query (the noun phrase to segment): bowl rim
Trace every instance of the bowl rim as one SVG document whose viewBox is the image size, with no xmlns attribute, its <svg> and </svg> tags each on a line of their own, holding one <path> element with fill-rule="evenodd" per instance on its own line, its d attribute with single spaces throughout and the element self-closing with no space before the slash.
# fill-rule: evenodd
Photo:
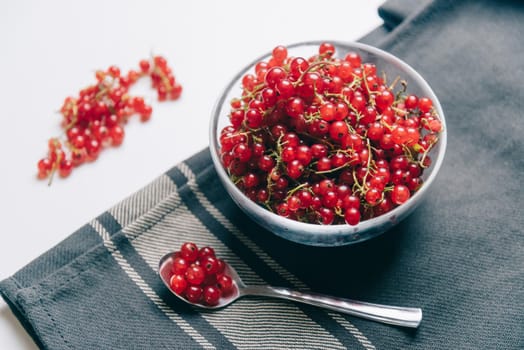
<svg viewBox="0 0 524 350">
<path fill-rule="evenodd" d="M 244 198 L 246 208 L 240 208 L 259 217 L 269 216 L 281 227 L 286 227 L 286 231 L 299 231 L 310 239 L 320 234 L 355 234 L 369 230 L 387 221 L 396 221 L 398 217 L 409 211 L 414 203 L 418 203 L 431 186 L 437 175 L 443 162 L 447 146 L 447 130 L 445 116 L 440 101 L 429 84 L 417 71 L 404 61 L 390 53 L 376 47 L 361 43 L 348 41 L 326 40 L 314 40 L 299 42 L 284 46 L 289 49 L 307 45 L 319 45 L 325 42 L 332 43 L 335 47 L 356 48 L 393 61 L 403 70 L 407 71 L 432 101 L 442 124 L 442 130 L 440 136 L 438 153 L 431 166 L 432 170 L 422 186 L 407 202 L 380 216 L 362 221 L 353 226 L 347 224 L 325 225 L 301 222 L 280 216 L 259 205 L 250 199 L 236 186 L 232 183 L 219 158 L 218 153 L 219 148 L 217 133 L 220 112 L 228 94 L 236 85 L 243 75 L 253 68 L 255 64 L 271 55 L 271 51 L 259 56 L 241 69 L 229 82 L 221 92 L 213 107 L 209 129 L 211 157 L 218 175 L 223 183 L 229 182 L 231 185 L 227 191 L 232 190 L 237 197 Z M 364 240 L 363 238 L 356 241 Z"/>
</svg>

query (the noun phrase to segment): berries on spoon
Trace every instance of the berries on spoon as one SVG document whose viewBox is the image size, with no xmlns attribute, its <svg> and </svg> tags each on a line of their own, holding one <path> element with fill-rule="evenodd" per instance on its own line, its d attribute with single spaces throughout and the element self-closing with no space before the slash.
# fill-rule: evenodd
<svg viewBox="0 0 524 350">
<path fill-rule="evenodd" d="M 225 265 L 223 260 L 216 257 L 214 249 L 208 246 L 203 247 L 199 249 L 195 243 L 190 242 L 186 242 L 181 245 L 180 250 L 175 252 L 171 270 L 172 274 L 169 280 L 172 291 L 193 303 L 199 303 L 210 306 L 214 306 L 218 304 L 221 297 L 229 295 L 234 289 L 234 284 L 232 278 L 224 272 Z"/>
</svg>

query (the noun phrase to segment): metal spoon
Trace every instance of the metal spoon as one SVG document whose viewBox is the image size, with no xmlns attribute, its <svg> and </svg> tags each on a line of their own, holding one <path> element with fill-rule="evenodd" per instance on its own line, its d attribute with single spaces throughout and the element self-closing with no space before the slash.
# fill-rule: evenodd
<svg viewBox="0 0 524 350">
<path fill-rule="evenodd" d="M 383 323 L 405 327 L 417 328 L 422 320 L 422 310 L 419 308 L 412 308 L 383 305 L 357 301 L 314 293 L 297 291 L 282 287 L 275 287 L 262 285 L 250 286 L 245 285 L 236 272 L 226 261 L 225 273 L 231 277 L 233 281 L 233 292 L 226 296 L 220 298 L 218 305 L 214 306 L 204 305 L 190 302 L 181 296 L 173 292 L 170 286 L 170 278 L 172 274 L 171 270 L 173 262 L 173 252 L 164 255 L 160 260 L 159 265 L 159 274 L 163 282 L 171 292 L 185 302 L 194 306 L 207 309 L 217 309 L 222 308 L 245 296 L 261 296 L 279 298 L 307 304 L 367 319 Z"/>
</svg>

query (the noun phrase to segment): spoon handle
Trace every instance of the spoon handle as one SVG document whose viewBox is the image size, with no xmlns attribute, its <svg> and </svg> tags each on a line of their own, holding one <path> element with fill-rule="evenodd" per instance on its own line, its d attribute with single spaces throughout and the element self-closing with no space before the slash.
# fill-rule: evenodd
<svg viewBox="0 0 524 350">
<path fill-rule="evenodd" d="M 248 286 L 243 289 L 242 294 L 247 295 L 273 297 L 290 300 L 356 316 L 375 321 L 404 327 L 417 328 L 422 320 L 422 310 L 418 308 L 401 307 L 384 305 L 370 303 L 335 297 L 314 293 L 294 291 L 287 288 L 266 286 Z"/>
</svg>

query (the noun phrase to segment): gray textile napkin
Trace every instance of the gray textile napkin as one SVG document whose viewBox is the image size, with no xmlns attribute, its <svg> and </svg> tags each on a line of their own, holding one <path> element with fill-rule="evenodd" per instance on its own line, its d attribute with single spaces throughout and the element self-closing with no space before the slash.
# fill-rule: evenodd
<svg viewBox="0 0 524 350">
<path fill-rule="evenodd" d="M 39 347 L 49 349 L 208 349 L 251 348 L 284 349 L 524 349 L 524 299 L 523 174 L 524 46 L 524 4 L 514 1 L 439 1 L 419 3 L 404 21 L 399 1 L 387 1 L 380 11 L 387 24 L 362 40 L 376 45 L 406 60 L 428 80 L 441 100 L 448 123 L 448 153 L 440 173 L 426 200 L 409 218 L 381 237 L 353 246 L 338 248 L 313 248 L 290 243 L 268 233 L 246 218 L 224 192 L 212 167 L 208 150 L 198 153 L 98 217 L 0 284 L 0 292 Z M 188 240 L 216 247 L 217 252 L 236 266 L 247 283 L 265 283 L 300 288 L 379 303 L 422 307 L 425 316 L 418 330 L 401 329 L 285 301 L 246 298 L 219 312 L 199 312 L 171 297 L 155 274 L 158 257 Z"/>
</svg>

